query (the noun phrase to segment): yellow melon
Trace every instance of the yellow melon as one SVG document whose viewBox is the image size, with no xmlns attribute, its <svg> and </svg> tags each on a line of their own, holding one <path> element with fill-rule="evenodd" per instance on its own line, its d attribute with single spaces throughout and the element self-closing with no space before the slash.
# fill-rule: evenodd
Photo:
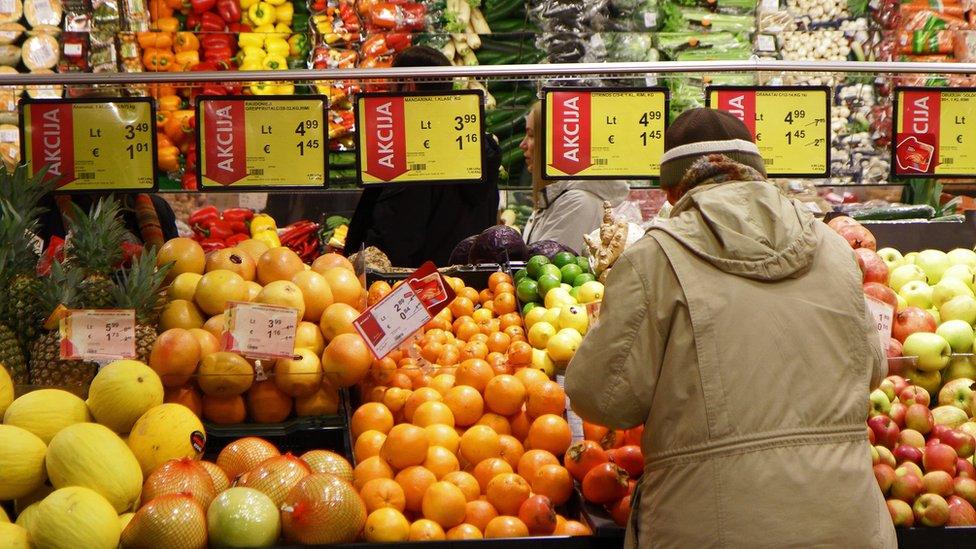
<svg viewBox="0 0 976 549">
<path fill-rule="evenodd" d="M 14 389 L 12 380 L 9 374 L 2 364 L 0 364 L 0 417 L 3 416 L 7 408 L 12 402 L 14 399 Z"/>
<path fill-rule="evenodd" d="M 202 454 L 206 439 L 204 427 L 197 416 L 188 408 L 182 405 L 173 403 L 165 403 L 151 409 L 136 421 L 127 439 L 128 445 L 140 464 L 145 477 L 157 467 L 167 461 L 184 457 L 199 459 Z"/>
<path fill-rule="evenodd" d="M 43 389 L 27 393 L 13 401 L 4 413 L 3 424 L 18 426 L 36 435 L 46 444 L 62 429 L 72 424 L 91 421 L 91 417 L 86 404 L 82 399 L 75 395 L 66 391 L 55 389 Z"/>
<path fill-rule="evenodd" d="M 38 504 L 36 515 L 29 522 L 29 530 L 32 540 L 37 547 L 57 549 L 114 549 L 118 547 L 121 531 L 118 516 L 110 503 L 93 490 L 78 485 L 65 488 L 58 489 Z"/>
<path fill-rule="evenodd" d="M 47 449 L 44 443 L 40 438 L 26 430 L 12 425 L 0 425 L 0 500 L 7 500 L 14 499 L 27 495 L 42 486 L 47 477 L 44 465 L 44 457 Z"/>
<path fill-rule="evenodd" d="M 3 540 L 3 547 L 6 549 L 30 549 L 32 545 L 29 538 L 29 534 L 27 530 L 21 526 L 7 522 L 8 523 L 0 523 L 0 540 Z"/>
<path fill-rule="evenodd" d="M 100 370 L 91 383 L 87 404 L 96 421 L 118 433 L 128 433 L 134 423 L 149 409 L 164 402 L 164 389 L 160 377 L 152 368 L 141 362 L 133 360 L 120 360 L 111 363 Z"/>
</svg>

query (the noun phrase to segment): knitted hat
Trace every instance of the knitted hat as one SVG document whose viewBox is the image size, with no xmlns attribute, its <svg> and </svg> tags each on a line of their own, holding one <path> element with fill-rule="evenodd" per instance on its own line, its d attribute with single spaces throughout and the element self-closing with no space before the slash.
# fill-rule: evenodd
<svg viewBox="0 0 976 549">
<path fill-rule="evenodd" d="M 665 131 L 665 151 L 662 157 L 660 183 L 663 188 L 673 187 L 679 183 L 689 168 L 702 157 L 713 154 L 725 155 L 732 160 L 751 167 L 765 176 L 764 164 L 750 131 L 742 121 L 727 112 L 706 108 L 696 108 L 683 112 Z"/>
</svg>

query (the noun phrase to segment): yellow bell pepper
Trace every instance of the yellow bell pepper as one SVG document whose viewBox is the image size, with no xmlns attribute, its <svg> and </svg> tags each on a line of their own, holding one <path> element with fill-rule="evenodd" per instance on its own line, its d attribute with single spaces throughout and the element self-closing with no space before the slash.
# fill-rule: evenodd
<svg viewBox="0 0 976 549">
<path fill-rule="evenodd" d="M 291 82 L 286 84 L 280 84 L 275 87 L 275 95 L 295 95 L 295 86 Z"/>
<path fill-rule="evenodd" d="M 275 12 L 276 22 L 281 23 L 290 24 L 293 19 L 294 11 L 293 3 L 276 0 L 266 0 L 271 4 L 276 6 Z"/>
<path fill-rule="evenodd" d="M 278 239 L 276 223 L 272 217 L 266 214 L 259 214 L 254 216 L 250 223 L 250 233 L 252 238 L 263 241 L 271 247 L 281 247 L 280 240 Z"/>
<path fill-rule="evenodd" d="M 239 0 L 240 6 L 245 15 L 248 9 L 260 0 Z"/>
<path fill-rule="evenodd" d="M 243 48 L 242 48 L 241 52 L 244 60 L 252 60 L 263 61 L 267 54 L 263 47 L 257 46 L 248 46 Z"/>
<path fill-rule="evenodd" d="M 287 70 L 287 58 L 283 55 L 269 53 L 264 59 L 262 64 L 265 70 Z"/>
<path fill-rule="evenodd" d="M 249 88 L 253 96 L 254 95 L 275 95 L 275 83 L 268 81 L 263 81 L 261 82 L 255 82 L 250 85 Z"/>
<path fill-rule="evenodd" d="M 272 24 L 275 20 L 275 14 L 276 10 L 274 6 L 264 1 L 260 1 L 248 8 L 248 15 L 252 23 L 257 26 L 268 24 Z"/>
<path fill-rule="evenodd" d="M 253 239 L 258 240 L 263 242 L 270 248 L 274 248 L 281 247 L 281 243 L 276 231 L 272 230 L 264 231 L 251 236 Z"/>
<path fill-rule="evenodd" d="M 277 23 L 274 28 L 277 34 L 274 35 L 282 38 L 286 40 L 292 34 L 292 30 L 287 24 L 283 23 Z"/>
<path fill-rule="evenodd" d="M 256 32 L 244 32 L 239 35 L 238 40 L 238 46 L 242 48 L 253 47 L 262 48 L 264 41 L 264 35 Z"/>
<path fill-rule="evenodd" d="M 240 71 L 252 71 L 263 70 L 263 59 L 245 58 L 240 65 L 239 68 Z"/>
<path fill-rule="evenodd" d="M 275 55 L 288 56 L 289 54 L 290 46 L 286 40 L 278 36 L 268 36 L 264 42 L 264 48 L 268 55 Z"/>
<path fill-rule="evenodd" d="M 271 34 L 275 32 L 275 28 L 273 24 L 269 23 L 254 27 L 254 32 L 263 35 Z"/>
</svg>

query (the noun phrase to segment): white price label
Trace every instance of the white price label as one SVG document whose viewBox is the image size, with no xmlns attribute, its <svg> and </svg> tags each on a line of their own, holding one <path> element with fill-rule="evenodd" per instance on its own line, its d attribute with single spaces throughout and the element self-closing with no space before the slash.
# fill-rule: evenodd
<svg viewBox="0 0 976 549">
<path fill-rule="evenodd" d="M 107 310 L 71 310 L 60 322 L 60 358 L 64 360 L 89 360 L 108 361 L 136 357 L 135 326 L 135 310 Z"/>
<path fill-rule="evenodd" d="M 758 35 L 756 40 L 757 46 L 758 51 L 763 52 L 776 52 L 776 45 L 775 38 L 770 35 L 762 34 L 764 35 Z"/>
<path fill-rule="evenodd" d="M 643 14 L 644 25 L 646 29 L 652 29 L 656 28 L 657 24 L 657 11 L 650 11 Z"/>
<path fill-rule="evenodd" d="M 432 316 L 409 284 L 405 283 L 400 285 L 356 319 L 353 324 L 377 358 L 382 358 L 394 350 L 431 320 Z"/>
<path fill-rule="evenodd" d="M 572 410 L 570 400 L 568 395 L 565 396 L 565 409 L 568 423 L 571 430 L 571 438 L 573 443 L 581 442 L 584 438 L 583 423 L 581 418 Z M 559 374 L 555 377 L 557 382 L 561 388 L 565 389 L 565 377 L 563 374 Z"/>
<path fill-rule="evenodd" d="M 893 326 L 894 308 L 889 304 L 870 296 L 866 295 L 864 297 L 867 309 L 877 329 L 882 348 L 887 348 Z"/>
<path fill-rule="evenodd" d="M 762 0 L 760 4 L 760 11 L 766 12 L 777 11 L 779 8 L 779 4 L 778 0 Z"/>
<path fill-rule="evenodd" d="M 232 302 L 225 312 L 225 330 L 222 340 L 222 348 L 227 351 L 236 352 L 248 357 L 273 359 L 282 358 L 290 358 L 294 356 L 295 338 L 299 318 L 297 309 L 264 304 Z"/>
</svg>

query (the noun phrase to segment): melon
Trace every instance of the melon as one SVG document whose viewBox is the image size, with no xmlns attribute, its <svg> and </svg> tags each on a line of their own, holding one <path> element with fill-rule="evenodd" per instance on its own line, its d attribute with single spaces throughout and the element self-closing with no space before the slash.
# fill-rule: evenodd
<svg viewBox="0 0 976 549">
<path fill-rule="evenodd" d="M 258 490 L 242 487 L 233 487 L 221 493 L 210 505 L 207 514 L 209 540 L 213 548 L 252 548 L 273 546 L 278 540 L 280 533 L 280 514 L 278 509 L 270 498 Z"/>
<path fill-rule="evenodd" d="M 10 425 L 0 425 L 0 500 L 8 500 L 18 498 L 29 494 L 43 485 L 47 477 L 44 465 L 44 458 L 47 448 L 45 444 L 39 437 L 24 429 Z"/>
<path fill-rule="evenodd" d="M 14 399 L 14 389 L 12 380 L 9 374 L 2 364 L 0 364 L 0 417 L 3 416 L 7 408 Z"/>
<path fill-rule="evenodd" d="M 56 490 L 37 505 L 35 516 L 30 519 L 28 530 L 35 546 L 47 549 L 114 549 L 118 547 L 121 532 L 118 516 L 110 503 L 95 491 L 81 486 L 73 486 Z"/>
<path fill-rule="evenodd" d="M 29 534 L 27 530 L 21 526 L 15 524 L 9 523 L 0 523 L 0 540 L 3 540 L 3 549 L 30 549 L 32 545 L 29 538 Z"/>
<path fill-rule="evenodd" d="M 202 454 L 206 440 L 204 427 L 197 416 L 188 408 L 182 405 L 173 403 L 165 403 L 150 409 L 137 420 L 128 436 L 128 445 L 141 466 L 144 478 L 148 476 L 156 467 L 170 460 L 186 457 L 198 460 Z"/>
<path fill-rule="evenodd" d="M 18 498 L 14 502 L 14 507 L 15 513 L 19 515 L 24 509 L 33 504 L 41 501 L 53 492 L 54 488 L 46 483 L 32 492 L 22 497 Z"/>
<path fill-rule="evenodd" d="M 55 389 L 42 389 L 27 393 L 14 400 L 6 410 L 3 419 L 3 424 L 18 426 L 36 435 L 46 444 L 62 429 L 73 424 L 92 421 L 86 404 L 82 399 L 75 395 L 66 391 Z"/>
<path fill-rule="evenodd" d="M 87 403 L 92 415 L 96 421 L 121 434 L 129 432 L 136 421 L 148 410 L 163 403 L 164 399 L 164 389 L 159 375 L 147 365 L 135 360 L 121 360 L 110 363 L 100 370 L 91 383 Z"/>
<path fill-rule="evenodd" d="M 205 512 L 191 497 L 181 494 L 168 494 L 159 497 L 140 508 L 129 522 L 121 536 L 122 547 L 173 549 L 207 549 L 207 522 Z"/>
<path fill-rule="evenodd" d="M 40 502 L 31 504 L 18 514 L 15 524 L 21 526 L 30 532 L 31 525 L 36 517 Z"/>
<path fill-rule="evenodd" d="M 9 517 L 8 516 L 6 512 L 3 508 L 4 507 L 0 506 L 0 524 L 6 523 L 10 523 Z"/>
<path fill-rule="evenodd" d="M 65 428 L 55 436 L 49 445 L 45 461 L 48 475 L 54 487 L 80 486 L 92 489 L 108 500 L 118 514 L 134 509 L 139 501 L 143 480 L 140 464 L 122 439 L 107 427 L 94 423 L 79 423 Z"/>
</svg>

